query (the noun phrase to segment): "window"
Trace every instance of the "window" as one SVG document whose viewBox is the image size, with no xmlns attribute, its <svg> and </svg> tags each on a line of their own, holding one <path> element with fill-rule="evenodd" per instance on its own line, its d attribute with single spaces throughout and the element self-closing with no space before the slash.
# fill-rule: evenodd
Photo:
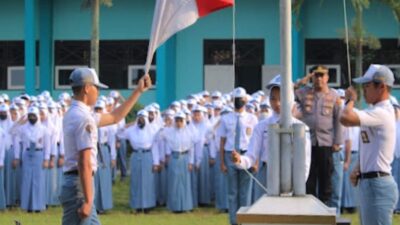
<svg viewBox="0 0 400 225">
<path fill-rule="evenodd" d="M 69 89 L 70 87 L 70 81 L 69 79 L 70 75 L 75 68 L 82 67 L 88 67 L 85 65 L 65 65 L 63 66 L 55 66 L 55 88 L 58 89 Z"/>
<path fill-rule="evenodd" d="M 5 90 L 8 88 L 8 68 L 11 67 L 23 67 L 24 65 L 24 41 L 0 41 L 0 89 Z"/>
<path fill-rule="evenodd" d="M 329 77 L 328 85 L 331 87 L 340 87 L 341 85 L 341 76 L 340 78 L 341 70 L 341 66 L 336 64 L 337 65 L 323 65 L 326 66 L 328 68 L 329 72 L 328 71 Z M 307 65 L 306 68 L 307 73 L 310 73 L 312 68 L 317 65 Z"/>
<path fill-rule="evenodd" d="M 129 71 L 129 65 L 144 65 L 146 60 L 148 44 L 148 40 L 105 40 L 100 42 L 99 63 L 99 71 L 95 71 L 97 72 L 102 83 L 106 84 L 112 89 L 126 89 L 132 86 L 128 81 Z M 85 66 L 90 66 L 90 40 L 78 41 L 59 41 L 55 41 L 55 64 L 56 70 L 55 88 L 66 88 L 69 83 L 69 74 L 76 65 Z M 155 65 L 155 57 L 154 55 L 153 65 Z M 56 69 L 61 67 L 61 70 Z M 57 71 L 60 73 L 57 75 Z M 153 74 L 155 77 L 155 72 Z"/>
<path fill-rule="evenodd" d="M 70 84 L 69 77 L 73 69 L 80 67 L 87 67 L 90 63 L 90 41 L 55 41 L 55 72 L 54 87 L 57 89 L 68 89 Z"/>
<path fill-rule="evenodd" d="M 129 89 L 135 88 L 137 83 L 142 76 L 144 75 L 145 71 L 145 66 L 143 65 L 129 65 L 128 68 L 128 81 L 127 79 L 128 87 Z M 151 78 L 153 84 L 153 88 L 155 88 L 156 82 L 156 66 L 151 66 L 150 69 L 149 74 Z"/>
<path fill-rule="evenodd" d="M 14 90 L 24 89 L 25 85 L 25 67 L 23 66 L 11 66 L 7 68 L 7 89 Z M 35 88 L 39 88 L 39 67 L 36 67 L 35 80 Z"/>
<path fill-rule="evenodd" d="M 204 40 L 203 55 L 204 67 L 212 65 L 216 66 L 221 65 L 220 69 L 213 70 L 212 67 L 208 67 L 208 69 L 204 69 L 204 81 L 203 85 L 204 89 L 214 88 L 214 86 L 208 86 L 209 83 L 220 81 L 222 79 L 227 82 L 226 87 L 235 86 L 240 86 L 246 89 L 247 93 L 252 93 L 262 89 L 262 66 L 264 63 L 265 44 L 263 39 L 244 39 L 236 40 L 235 67 L 231 75 L 234 76 L 229 79 L 226 74 L 220 74 L 220 77 L 213 77 L 214 73 L 218 71 L 220 73 L 230 71 L 224 65 L 233 65 L 232 48 L 232 40 L 214 40 Z M 228 82 L 235 82 L 232 84 Z M 211 72 L 208 74 L 205 72 Z"/>
<path fill-rule="evenodd" d="M 391 65 L 387 65 L 392 71 L 394 75 L 395 80 L 394 85 L 393 87 L 398 88 L 400 87 L 400 64 L 389 64 Z"/>
<path fill-rule="evenodd" d="M 334 77 L 338 80 L 331 80 L 328 82 L 338 84 L 337 86 L 347 87 L 349 84 L 349 80 L 347 66 L 346 46 L 342 39 L 306 39 L 305 44 L 305 59 L 306 65 L 315 65 L 319 64 L 326 65 L 337 65 L 340 67 Z M 363 72 L 365 72 L 371 64 L 383 64 L 392 66 L 395 71 L 395 87 L 400 88 L 400 76 L 398 72 L 397 65 L 400 65 L 400 44 L 398 39 L 380 39 L 381 49 L 371 49 L 367 47 L 363 47 Z M 355 74 L 355 50 L 351 46 L 350 50 L 351 60 L 351 78 L 362 76 L 362 74 Z M 335 73 L 331 68 L 330 72 L 330 79 L 332 79 L 332 73 Z"/>
</svg>

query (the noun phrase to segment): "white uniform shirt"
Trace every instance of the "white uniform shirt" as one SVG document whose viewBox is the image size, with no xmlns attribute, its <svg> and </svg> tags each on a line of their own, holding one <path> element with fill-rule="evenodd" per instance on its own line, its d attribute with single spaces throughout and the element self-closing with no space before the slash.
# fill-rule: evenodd
<svg viewBox="0 0 400 225">
<path fill-rule="evenodd" d="M 62 119 L 63 119 L 61 115 L 56 115 L 56 120 L 55 124 L 57 133 L 56 136 L 56 142 L 58 146 L 58 155 L 63 155 L 65 154 L 63 136 Z"/>
<path fill-rule="evenodd" d="M 90 107 L 79 101 L 73 100 L 69 109 L 66 113 L 63 120 L 64 145 L 65 153 L 65 162 L 63 170 L 64 172 L 67 171 L 77 170 L 78 166 L 79 152 L 86 149 L 91 149 L 91 163 L 93 171 L 97 171 L 97 126 L 99 119 L 96 123 L 96 120 L 94 116 L 91 112 Z"/>
<path fill-rule="evenodd" d="M 400 120 L 397 120 L 396 123 L 396 137 L 395 152 L 394 154 L 396 158 L 400 158 Z"/>
<path fill-rule="evenodd" d="M 28 150 L 31 146 L 31 144 L 35 144 L 35 149 L 42 149 L 44 157 L 44 160 L 48 160 L 50 159 L 51 149 L 50 138 L 51 140 L 50 134 L 46 127 L 41 124 L 42 123 L 38 121 L 35 125 L 32 125 L 28 122 L 23 125 L 20 129 L 20 134 L 22 145 L 22 150 L 24 151 Z"/>
<path fill-rule="evenodd" d="M 166 136 L 166 150 L 167 154 L 171 154 L 171 152 L 184 152 L 188 151 L 190 164 L 194 164 L 194 152 L 199 150 L 195 149 L 198 148 L 200 139 L 195 130 L 194 130 L 188 126 L 186 126 L 180 129 L 179 129 L 175 127 L 165 128 Z"/>
<path fill-rule="evenodd" d="M 252 131 L 255 126 L 258 122 L 257 118 L 255 115 L 245 112 L 241 112 L 243 113 L 232 112 L 221 117 L 221 122 L 219 130 L 221 137 L 225 137 L 226 139 L 225 147 L 225 151 L 230 151 L 234 150 L 235 146 L 235 135 L 236 129 L 237 117 L 240 116 L 239 120 L 241 124 L 240 127 L 241 132 L 240 133 L 240 150 L 247 150 Z"/>
<path fill-rule="evenodd" d="M 45 128 L 47 131 L 49 135 L 50 153 L 52 156 L 56 156 L 58 155 L 57 140 L 57 134 L 56 128 L 50 118 L 46 118 L 48 119 L 46 121 L 42 121 L 41 123 Z"/>
<path fill-rule="evenodd" d="M 139 128 L 136 124 L 123 130 L 118 133 L 118 137 L 121 139 L 128 139 L 131 146 L 134 150 L 144 149 L 148 149 L 152 150 L 152 146 L 154 141 L 155 135 L 155 133 L 153 129 L 149 126 L 148 125 L 147 120 L 144 129 Z M 153 165 L 158 165 L 159 163 L 159 153 L 156 151 L 152 151 L 153 159 Z"/>
<path fill-rule="evenodd" d="M 111 125 L 107 126 L 108 130 L 108 138 L 107 142 L 110 148 L 111 161 L 112 160 L 116 160 L 117 156 L 116 147 L 116 137 L 118 129 L 118 125 L 116 124 Z"/>
<path fill-rule="evenodd" d="M 191 125 L 195 129 L 197 130 L 197 133 L 199 141 L 198 144 L 200 145 L 194 149 L 199 151 L 195 152 L 195 162 L 198 167 L 203 159 L 203 147 L 206 143 L 207 145 L 211 142 L 212 136 L 212 132 L 209 120 L 203 119 L 204 120 L 199 123 L 192 122 Z M 209 159 L 204 159 L 207 160 Z"/>
<path fill-rule="evenodd" d="M 109 131 L 108 127 L 101 127 L 99 128 L 98 129 L 98 142 L 101 144 L 106 144 L 108 143 L 109 135 Z"/>
<path fill-rule="evenodd" d="M 216 159 L 216 158 L 221 156 L 219 156 L 220 148 L 220 141 L 221 137 L 218 131 L 219 129 L 220 124 L 218 120 L 215 125 L 215 126 L 212 127 L 212 139 L 211 139 L 209 147 L 210 147 L 210 156 L 212 159 Z"/>
<path fill-rule="evenodd" d="M 345 127 L 344 132 L 344 140 L 350 140 L 351 142 L 351 151 L 353 152 L 357 152 L 359 151 L 360 139 L 360 127 Z"/>
<path fill-rule="evenodd" d="M 165 128 L 161 128 L 157 134 L 155 136 L 153 147 L 152 151 L 158 152 L 158 156 L 159 162 L 155 165 L 159 165 L 160 162 L 165 162 L 167 153 L 166 150 L 166 136 L 168 135 L 166 132 L 166 128 L 168 127 L 163 127 Z"/>
<path fill-rule="evenodd" d="M 0 127 L 4 132 L 6 136 L 4 140 L 2 141 L 2 145 L 5 145 L 5 149 L 7 150 L 10 149 L 11 145 L 13 144 L 12 142 L 12 138 L 10 134 L 10 130 L 12 127 L 14 123 L 11 119 L 9 113 L 7 113 L 8 118 L 5 120 L 0 120 Z"/>
<path fill-rule="evenodd" d="M 239 168 L 244 168 L 248 169 L 255 164 L 257 159 L 261 161 L 266 163 L 268 159 L 268 128 L 270 124 L 274 124 L 279 123 L 280 116 L 274 112 L 270 117 L 259 122 L 254 129 L 252 136 L 250 140 L 248 151 L 243 155 L 241 157 L 241 162 Z M 308 127 L 301 121 L 295 118 L 292 118 L 293 123 L 298 124 L 302 124 L 306 126 L 305 155 L 305 175 L 306 179 L 308 178 L 311 162 L 311 144 L 310 131 Z"/>
<path fill-rule="evenodd" d="M 396 130 L 394 109 L 389 100 L 384 100 L 364 110 L 354 111 L 358 114 L 360 121 L 360 136 L 361 140 L 360 147 L 360 162 L 361 172 L 364 173 L 376 171 L 381 171 L 391 174 L 391 164 L 393 160 L 395 144 Z"/>
<path fill-rule="evenodd" d="M 4 144 L 0 144 L 0 168 L 4 166 L 5 155 L 5 151 L 6 149 Z M 4 143 L 7 137 L 6 138 L 6 133 L 0 126 L 0 143 Z"/>
</svg>

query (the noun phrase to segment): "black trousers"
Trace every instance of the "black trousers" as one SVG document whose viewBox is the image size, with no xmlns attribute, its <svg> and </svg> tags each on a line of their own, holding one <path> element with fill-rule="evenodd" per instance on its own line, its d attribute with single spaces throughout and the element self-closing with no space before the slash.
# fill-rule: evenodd
<svg viewBox="0 0 400 225">
<path fill-rule="evenodd" d="M 306 190 L 307 194 L 311 194 L 315 196 L 320 199 L 323 203 L 327 204 L 331 197 L 332 191 L 332 185 L 331 178 L 333 170 L 333 162 L 332 155 L 333 151 L 332 147 L 313 146 L 312 149 L 311 160 L 311 164 L 310 171 L 308 179 L 306 183 Z"/>
</svg>

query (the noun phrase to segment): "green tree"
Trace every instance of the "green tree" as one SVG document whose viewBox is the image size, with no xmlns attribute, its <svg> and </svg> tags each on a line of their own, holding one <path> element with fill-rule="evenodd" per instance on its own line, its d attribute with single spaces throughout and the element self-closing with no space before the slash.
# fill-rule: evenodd
<svg viewBox="0 0 400 225">
<path fill-rule="evenodd" d="M 106 5 L 107 7 L 111 7 L 113 3 L 112 4 L 112 0 L 83 0 L 81 6 L 82 9 L 90 9 L 91 11 L 91 15 L 92 25 L 90 52 L 91 50 L 90 57 L 90 67 L 94 68 L 98 74 L 100 73 L 99 68 L 99 22 L 100 8 L 100 4 Z"/>
</svg>

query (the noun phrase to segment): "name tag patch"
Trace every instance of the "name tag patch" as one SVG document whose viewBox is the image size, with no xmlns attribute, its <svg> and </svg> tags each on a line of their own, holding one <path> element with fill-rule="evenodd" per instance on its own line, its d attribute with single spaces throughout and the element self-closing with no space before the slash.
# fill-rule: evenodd
<svg viewBox="0 0 400 225">
<path fill-rule="evenodd" d="M 361 131 L 360 135 L 361 137 L 362 142 L 365 143 L 370 143 L 370 141 L 368 135 L 366 131 Z"/>
</svg>

